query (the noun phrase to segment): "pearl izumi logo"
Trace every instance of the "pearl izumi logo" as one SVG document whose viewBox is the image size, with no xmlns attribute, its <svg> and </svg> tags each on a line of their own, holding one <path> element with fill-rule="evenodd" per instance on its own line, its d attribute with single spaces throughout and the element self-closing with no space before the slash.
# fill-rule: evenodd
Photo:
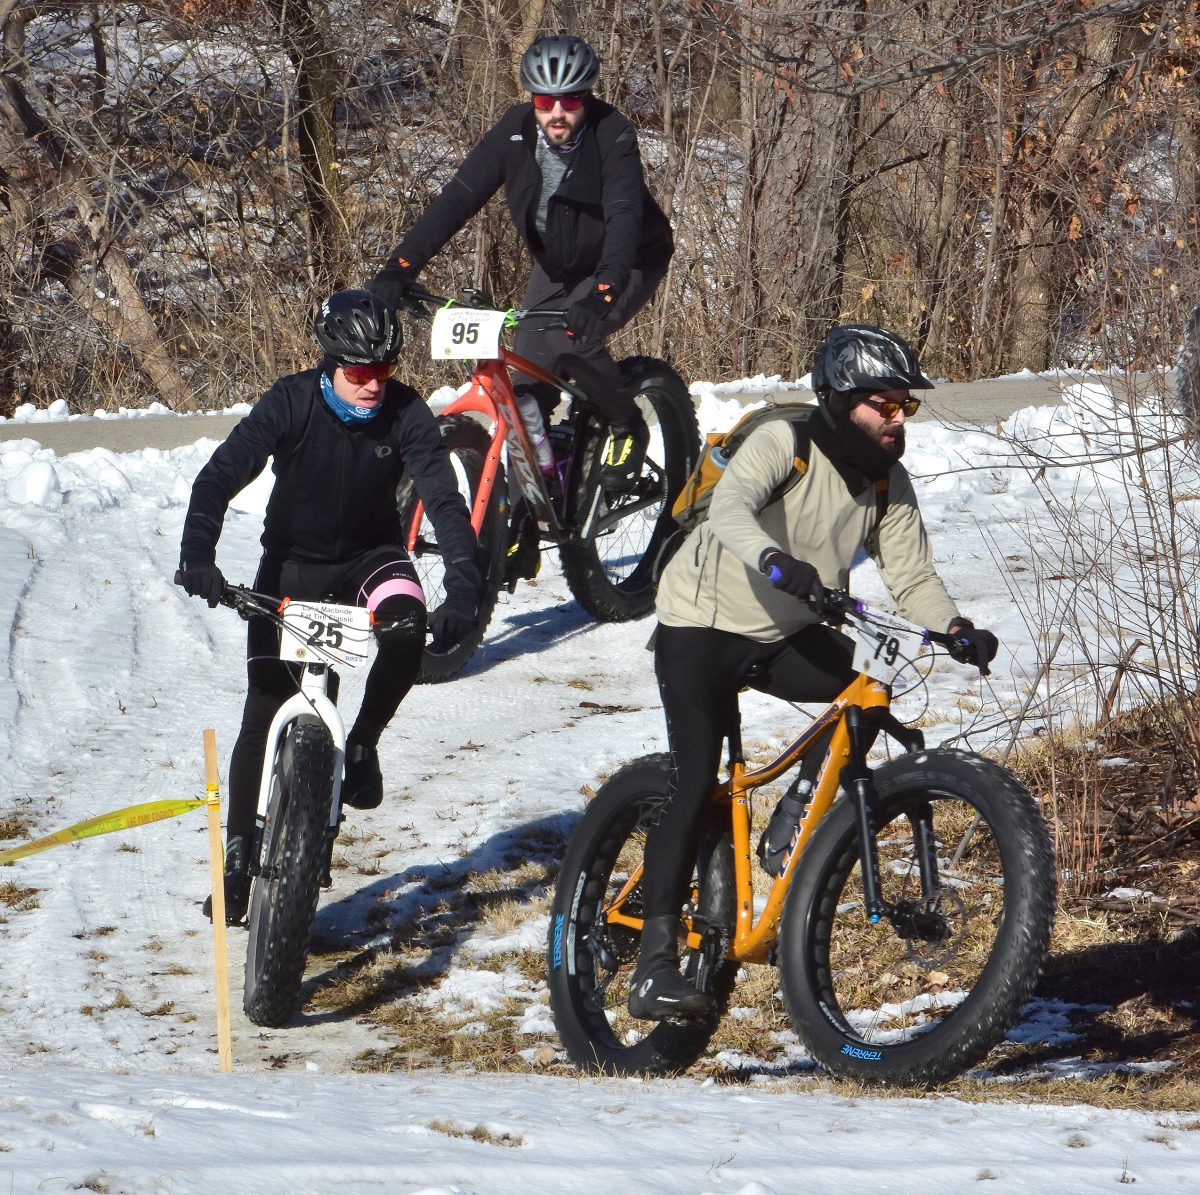
<svg viewBox="0 0 1200 1195">
<path fill-rule="evenodd" d="M 375 447 L 375 455 L 379 458 L 386 458 L 392 454 L 392 449 L 390 445 L 382 444 Z"/>
</svg>

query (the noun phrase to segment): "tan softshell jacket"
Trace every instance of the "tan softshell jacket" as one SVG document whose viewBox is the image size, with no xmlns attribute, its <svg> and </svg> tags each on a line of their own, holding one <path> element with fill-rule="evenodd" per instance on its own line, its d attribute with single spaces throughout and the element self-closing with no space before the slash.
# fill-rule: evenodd
<svg viewBox="0 0 1200 1195">
<path fill-rule="evenodd" d="M 909 475 L 899 462 L 889 472 L 888 507 L 872 544 L 867 542 L 877 518 L 877 496 L 872 486 L 852 497 L 841 476 L 815 443 L 811 445 L 807 473 L 780 501 L 767 501 L 793 470 L 794 438 L 790 425 L 782 421 L 761 426 L 742 444 L 714 489 L 709 519 L 692 532 L 664 570 L 657 597 L 658 621 L 669 626 L 701 626 L 730 631 L 761 642 L 777 641 L 818 620 L 805 603 L 774 588 L 757 566 L 766 548 L 778 548 L 815 566 L 825 587 L 847 588 L 852 561 L 867 546 L 900 613 L 913 622 L 944 632 L 959 614 L 936 570 Z"/>
</svg>

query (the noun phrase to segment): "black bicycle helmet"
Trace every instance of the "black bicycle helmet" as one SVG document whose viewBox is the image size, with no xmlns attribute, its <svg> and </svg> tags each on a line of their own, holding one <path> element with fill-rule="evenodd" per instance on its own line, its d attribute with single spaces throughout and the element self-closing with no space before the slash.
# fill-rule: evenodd
<svg viewBox="0 0 1200 1195">
<path fill-rule="evenodd" d="M 520 83 L 523 89 L 533 94 L 559 95 L 592 90 L 599 75 L 599 59 L 590 45 L 579 37 L 558 35 L 540 38 L 531 45 L 522 57 L 519 74 Z"/>
<path fill-rule="evenodd" d="M 349 289 L 335 293 L 321 303 L 314 321 L 314 335 L 324 352 L 340 364 L 390 363 L 397 360 L 402 343 L 402 329 L 396 314 L 371 292 L 364 289 Z"/>
<path fill-rule="evenodd" d="M 897 334 L 869 324 L 853 324 L 834 327 L 817 350 L 812 370 L 811 382 L 813 391 L 819 396 L 856 391 L 875 393 L 888 390 L 933 389 L 933 384 L 921 371 L 915 351 L 907 341 Z"/>
</svg>

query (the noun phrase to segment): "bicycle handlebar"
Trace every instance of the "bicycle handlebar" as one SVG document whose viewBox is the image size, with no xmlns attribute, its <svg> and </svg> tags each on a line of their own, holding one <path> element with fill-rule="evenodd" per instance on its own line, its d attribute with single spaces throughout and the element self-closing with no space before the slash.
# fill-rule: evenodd
<svg viewBox="0 0 1200 1195">
<path fill-rule="evenodd" d="M 872 622 L 891 617 L 873 609 L 866 603 L 853 597 L 848 591 L 841 589 L 825 589 L 822 602 L 805 599 L 807 605 L 829 625 L 835 625 L 849 617 L 864 622 Z M 962 664 L 972 662 L 959 656 L 971 649 L 971 642 L 961 635 L 947 632 L 938 632 L 926 627 L 920 629 L 927 642 L 946 648 L 951 657 Z M 766 574 L 773 582 L 783 574 L 773 565 Z M 990 675 L 990 670 L 985 663 L 976 665 L 982 675 Z"/>
<path fill-rule="evenodd" d="M 482 310 L 500 310 L 484 292 L 477 288 L 464 288 L 460 299 L 436 294 L 420 286 L 411 286 L 403 299 L 403 307 L 411 315 L 418 318 L 430 318 L 429 305 L 440 307 L 450 305 Z M 532 308 L 528 309 L 512 309 L 509 314 L 517 320 L 533 317 L 562 320 L 562 326 L 566 327 L 566 311 L 558 308 Z"/>
</svg>

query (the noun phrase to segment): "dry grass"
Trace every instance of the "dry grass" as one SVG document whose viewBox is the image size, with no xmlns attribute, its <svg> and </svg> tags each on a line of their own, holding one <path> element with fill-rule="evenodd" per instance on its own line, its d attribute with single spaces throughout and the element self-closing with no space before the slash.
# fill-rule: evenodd
<svg viewBox="0 0 1200 1195">
<path fill-rule="evenodd" d="M 16 912 L 24 912 L 39 908 L 40 904 L 38 897 L 40 889 L 25 887 L 10 881 L 0 882 L 0 903 Z"/>
</svg>

